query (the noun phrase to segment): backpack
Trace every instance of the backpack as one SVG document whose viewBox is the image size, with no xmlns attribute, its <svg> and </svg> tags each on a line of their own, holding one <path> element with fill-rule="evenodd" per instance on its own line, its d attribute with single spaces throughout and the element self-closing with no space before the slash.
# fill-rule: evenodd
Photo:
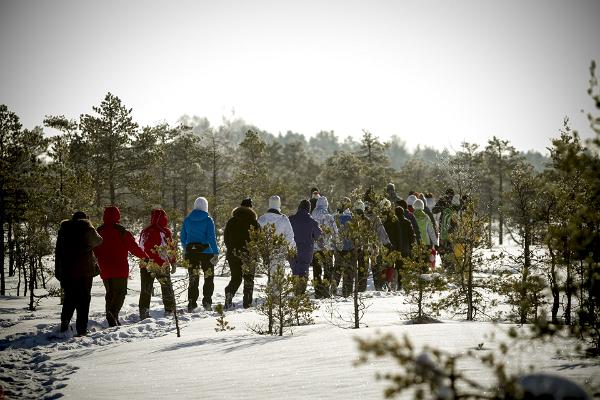
<svg viewBox="0 0 600 400">
<path fill-rule="evenodd" d="M 449 239 L 449 235 L 453 229 L 454 223 L 454 219 L 455 211 L 449 207 L 442 210 L 440 218 L 440 239 L 447 241 Z"/>
</svg>

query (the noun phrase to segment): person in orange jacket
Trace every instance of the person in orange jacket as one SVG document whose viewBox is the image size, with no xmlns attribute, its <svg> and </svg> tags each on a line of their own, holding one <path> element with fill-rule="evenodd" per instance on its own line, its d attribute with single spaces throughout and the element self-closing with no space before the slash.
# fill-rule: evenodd
<svg viewBox="0 0 600 400">
<path fill-rule="evenodd" d="M 121 324 L 118 320 L 118 315 L 123 304 L 127 291 L 127 282 L 129 274 L 128 253 L 142 259 L 149 259 L 148 255 L 137 243 L 132 234 L 119 224 L 120 220 L 120 211 L 116 206 L 105 207 L 103 218 L 103 224 L 97 230 L 100 235 L 103 239 L 103 243 L 94 249 L 100 270 L 100 275 L 103 281 L 106 291 L 105 299 L 107 303 L 105 307 L 108 324 L 112 327 Z"/>
</svg>

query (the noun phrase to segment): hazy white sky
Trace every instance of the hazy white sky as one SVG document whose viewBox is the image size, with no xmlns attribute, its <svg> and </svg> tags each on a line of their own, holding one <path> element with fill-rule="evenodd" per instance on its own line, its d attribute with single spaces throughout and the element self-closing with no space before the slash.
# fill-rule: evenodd
<svg viewBox="0 0 600 400">
<path fill-rule="evenodd" d="M 38 1 L 0 0 L 0 101 L 19 114 L 26 128 L 41 124 L 45 114 L 62 114 L 74 118 L 91 111 L 110 90 L 134 110 L 135 120 L 143 126 L 163 121 L 174 123 L 183 114 L 206 116 L 215 124 L 234 109 L 237 116 L 275 134 L 289 130 L 312 136 L 320 130 L 334 130 L 340 137 L 359 136 L 365 127 L 384 140 L 396 133 L 412 148 L 418 144 L 457 149 L 463 140 L 484 144 L 493 134 L 510 140 L 517 148 L 543 150 L 558 133 L 564 116 L 570 116 L 574 125 L 585 137 L 590 135 L 582 109 L 591 110 L 592 104 L 586 95 L 590 59 L 600 60 L 600 1 L 348 1 L 98 1 Z"/>
</svg>

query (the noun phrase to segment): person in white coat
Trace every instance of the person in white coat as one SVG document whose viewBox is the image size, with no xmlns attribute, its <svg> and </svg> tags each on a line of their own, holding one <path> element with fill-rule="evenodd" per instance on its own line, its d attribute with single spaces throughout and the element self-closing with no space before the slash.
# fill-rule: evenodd
<svg viewBox="0 0 600 400">
<path fill-rule="evenodd" d="M 269 207 L 268 211 L 258 218 L 258 222 L 261 227 L 264 227 L 269 224 L 274 225 L 276 232 L 284 236 L 290 247 L 296 248 L 293 229 L 287 215 L 281 213 L 281 200 L 279 196 L 274 195 L 269 198 L 268 208 Z M 277 264 L 282 262 L 286 259 L 283 255 L 280 257 L 274 257 L 274 262 L 271 263 L 271 272 L 273 272 Z"/>
</svg>

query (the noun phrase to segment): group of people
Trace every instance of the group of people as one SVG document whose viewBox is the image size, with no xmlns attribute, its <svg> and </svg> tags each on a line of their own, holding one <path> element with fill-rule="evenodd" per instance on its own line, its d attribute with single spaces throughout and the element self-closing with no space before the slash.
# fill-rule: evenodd
<svg viewBox="0 0 600 400">
<path fill-rule="evenodd" d="M 435 261 L 435 252 L 446 253 L 450 247 L 450 234 L 456 219 L 451 217 L 460 207 L 460 201 L 451 188 L 434 204 L 433 195 L 411 192 L 405 200 L 396 195 L 394 185 L 389 183 L 384 198 L 378 200 L 370 188 L 363 198 L 352 203 L 349 198 L 342 198 L 335 212 L 331 212 L 328 199 L 315 188 L 311 189 L 310 198 L 301 200 L 295 213 L 289 217 L 282 212 L 280 196 L 275 195 L 268 198 L 268 211 L 259 217 L 254 210 L 252 198 L 245 198 L 233 211 L 224 229 L 227 262 L 231 272 L 231 280 L 225 288 L 225 309 L 232 308 L 234 296 L 243 282 L 243 308 L 251 307 L 253 302 L 254 272 L 246 268 L 241 257 L 250 238 L 250 229 L 261 229 L 270 223 L 295 251 L 289 262 L 292 274 L 302 278 L 299 291 L 305 292 L 311 265 L 316 299 L 335 295 L 339 284 L 343 279 L 342 296 L 351 294 L 358 269 L 357 290 L 365 291 L 370 265 L 376 290 L 395 289 L 401 282 L 398 265 L 383 265 L 382 254 L 365 255 L 365 249 L 342 234 L 353 218 L 364 218 L 382 245 L 404 257 L 410 257 L 414 242 L 422 243 L 429 249 L 432 265 Z M 64 296 L 60 331 L 68 330 L 73 313 L 77 310 L 76 330 L 78 335 L 86 335 L 93 277 L 99 274 L 105 287 L 105 313 L 109 326 L 120 325 L 118 316 L 126 296 L 129 273 L 128 254 L 146 261 L 140 264 L 141 283 L 139 310 L 141 320 L 148 317 L 155 276 L 143 267 L 150 260 L 160 266 L 171 266 L 171 273 L 175 272 L 175 260 L 157 250 L 157 246 L 164 246 L 173 240 L 166 212 L 161 209 L 152 209 L 149 224 L 140 233 L 139 242 L 120 223 L 119 208 L 112 206 L 104 209 L 103 224 L 95 230 L 84 212 L 78 211 L 68 220 L 62 222 L 58 233 L 55 254 L 55 276 L 60 281 Z M 200 269 L 204 278 L 201 304 L 204 309 L 211 310 L 214 290 L 214 268 L 217 263 L 219 251 L 214 221 L 210 215 L 206 198 L 198 197 L 191 212 L 184 219 L 179 237 L 189 269 L 188 308 L 190 312 L 198 308 Z M 168 275 L 160 280 L 165 315 L 175 311 L 175 299 Z M 358 262 L 359 269 L 352 268 Z"/>
</svg>

